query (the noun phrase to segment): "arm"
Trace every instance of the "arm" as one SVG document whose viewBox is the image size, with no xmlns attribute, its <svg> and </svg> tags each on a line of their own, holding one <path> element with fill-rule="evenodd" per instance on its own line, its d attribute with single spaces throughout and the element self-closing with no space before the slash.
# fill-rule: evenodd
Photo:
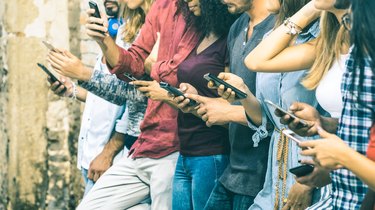
<svg viewBox="0 0 375 210">
<path fill-rule="evenodd" d="M 319 140 L 302 142 L 300 145 L 302 147 L 310 147 L 311 149 L 301 151 L 301 154 L 304 155 L 313 156 L 315 161 L 320 165 L 326 169 L 333 170 L 344 167 L 351 171 L 367 184 L 368 184 L 370 188 L 375 189 L 375 162 L 369 159 L 363 155 L 357 152 L 351 148 L 341 139 L 337 136 L 329 133 L 323 130 L 324 129 L 319 129 L 319 134 L 323 139 Z"/>
<path fill-rule="evenodd" d="M 51 84 L 50 88 L 56 95 L 64 97 L 72 97 L 74 89 L 73 82 L 69 79 L 65 77 L 60 77 L 60 80 L 63 84 L 57 81 L 53 83 L 50 79 L 51 78 L 48 78 L 48 82 Z M 87 91 L 79 86 L 76 86 L 76 99 L 82 102 L 85 102 L 86 100 L 87 95 Z"/>
<path fill-rule="evenodd" d="M 88 178 L 96 182 L 99 178 L 112 164 L 114 158 L 124 147 L 124 140 L 125 134 L 115 132 L 111 138 L 105 146 L 102 152 L 97 156 L 95 158 L 90 164 L 88 172 Z"/>
<path fill-rule="evenodd" d="M 79 85 L 96 95 L 112 103 L 119 105 L 124 105 L 129 96 L 128 93 L 129 88 L 131 88 L 127 83 L 119 79 L 114 75 L 107 74 L 103 72 L 99 71 L 94 71 L 90 80 L 86 82 L 84 81 L 78 81 Z"/>
<path fill-rule="evenodd" d="M 295 37 L 295 36 L 285 33 L 289 29 L 283 24 L 277 28 L 268 36 L 252 51 L 248 55 L 245 59 L 245 65 L 251 70 L 263 72 L 276 72 L 295 71 L 310 68 L 315 60 L 315 40 L 308 43 L 296 46 L 288 47 Z M 289 20 L 302 28 L 306 27 L 320 15 L 320 11 L 316 10 L 313 2 L 310 2 L 294 15 Z"/>
</svg>

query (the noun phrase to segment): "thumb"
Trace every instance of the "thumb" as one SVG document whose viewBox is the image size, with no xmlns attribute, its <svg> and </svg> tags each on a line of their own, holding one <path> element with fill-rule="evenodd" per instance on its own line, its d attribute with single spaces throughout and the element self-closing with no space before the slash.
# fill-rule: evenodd
<svg viewBox="0 0 375 210">
<path fill-rule="evenodd" d="M 185 83 L 181 83 L 179 87 L 182 92 L 186 92 L 187 88 L 188 90 L 188 85 Z"/>
<path fill-rule="evenodd" d="M 328 137 L 333 134 L 331 134 L 324 130 L 322 127 L 318 126 L 317 125 L 317 130 L 320 137 L 324 138 L 328 138 Z"/>
<path fill-rule="evenodd" d="M 298 102 L 294 102 L 289 108 L 290 111 L 295 112 L 300 111 L 304 109 L 304 103 Z"/>
</svg>

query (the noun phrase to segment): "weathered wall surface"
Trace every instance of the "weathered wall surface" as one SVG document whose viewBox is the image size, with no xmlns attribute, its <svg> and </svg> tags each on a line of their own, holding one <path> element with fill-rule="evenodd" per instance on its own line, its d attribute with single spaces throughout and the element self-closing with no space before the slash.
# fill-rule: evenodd
<svg viewBox="0 0 375 210">
<path fill-rule="evenodd" d="M 42 45 L 41 40 L 50 40 L 55 46 L 70 49 L 75 55 L 80 56 L 80 40 L 82 16 L 80 9 L 81 0 L 7 0 L 0 2 L 0 209 L 74 209 L 82 192 L 80 172 L 76 169 L 77 136 L 79 131 L 80 109 L 79 103 L 66 99 L 61 99 L 48 91 L 46 75 L 36 67 L 36 62 L 46 63 L 47 49 Z"/>
</svg>

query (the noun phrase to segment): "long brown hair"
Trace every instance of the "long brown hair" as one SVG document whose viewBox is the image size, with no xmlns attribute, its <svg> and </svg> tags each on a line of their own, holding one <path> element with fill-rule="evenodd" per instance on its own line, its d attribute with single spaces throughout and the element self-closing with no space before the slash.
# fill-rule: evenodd
<svg viewBox="0 0 375 210">
<path fill-rule="evenodd" d="M 312 0 L 279 0 L 280 4 L 280 7 L 275 24 L 275 28 L 276 28 L 282 24 L 287 17 L 290 17 L 300 10 L 301 8 L 309 2 Z"/>
<path fill-rule="evenodd" d="M 145 22 L 145 18 L 154 0 L 144 0 L 145 6 L 145 10 L 139 7 L 139 8 L 133 10 L 127 7 L 126 4 L 122 6 L 123 8 L 123 17 L 126 22 L 126 25 L 124 29 L 121 33 L 124 36 L 123 41 L 128 43 L 132 43 L 135 39 L 140 29 L 144 23 Z"/>
<path fill-rule="evenodd" d="M 333 65 L 334 61 L 339 59 L 343 47 L 349 47 L 350 43 L 349 35 L 345 29 L 340 23 L 337 19 L 335 15 L 327 11 L 323 11 L 321 16 L 321 20 L 320 24 L 321 28 L 320 35 L 318 38 L 316 48 L 316 59 L 307 76 L 303 79 L 302 84 L 308 89 L 314 89 L 318 86 L 320 81 Z"/>
</svg>

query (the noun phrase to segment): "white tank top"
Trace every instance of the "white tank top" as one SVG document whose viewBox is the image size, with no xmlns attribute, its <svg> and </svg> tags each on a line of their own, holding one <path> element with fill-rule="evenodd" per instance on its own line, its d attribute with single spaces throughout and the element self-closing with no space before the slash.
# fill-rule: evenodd
<svg viewBox="0 0 375 210">
<path fill-rule="evenodd" d="M 343 106 L 341 90 L 340 88 L 343 74 L 345 71 L 345 63 L 348 57 L 348 53 L 340 56 L 339 60 L 335 61 L 330 69 L 322 79 L 319 84 L 316 90 L 316 96 L 317 100 L 320 105 L 325 111 L 329 112 L 332 118 L 340 118 Z"/>
</svg>

